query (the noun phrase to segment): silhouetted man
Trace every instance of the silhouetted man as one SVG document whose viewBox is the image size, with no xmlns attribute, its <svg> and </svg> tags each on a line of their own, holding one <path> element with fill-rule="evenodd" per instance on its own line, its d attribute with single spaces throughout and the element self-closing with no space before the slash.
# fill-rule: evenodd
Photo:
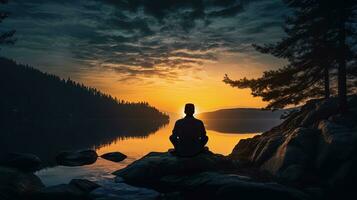
<svg viewBox="0 0 357 200">
<path fill-rule="evenodd" d="M 202 121 L 197 119 L 193 116 L 195 109 L 194 104 L 189 103 L 185 105 L 185 112 L 186 116 L 181 119 L 176 121 L 174 128 L 170 137 L 170 141 L 171 141 L 175 148 L 174 154 L 180 156 L 193 156 L 201 152 L 205 149 L 204 147 L 208 140 L 208 138 L 206 135 L 206 131 L 204 125 Z"/>
</svg>

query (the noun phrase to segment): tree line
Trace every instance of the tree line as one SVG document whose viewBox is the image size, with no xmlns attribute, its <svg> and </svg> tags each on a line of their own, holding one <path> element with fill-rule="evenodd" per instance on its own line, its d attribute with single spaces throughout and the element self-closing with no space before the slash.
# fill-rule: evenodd
<svg viewBox="0 0 357 200">
<path fill-rule="evenodd" d="M 141 119 L 168 120 L 168 116 L 150 105 L 146 102 L 133 103 L 120 100 L 107 94 L 103 93 L 98 90 L 76 82 L 70 79 L 65 80 L 53 75 L 45 73 L 26 65 L 21 65 L 11 60 L 0 57 L 0 89 L 1 93 L 0 104 L 0 109 L 3 119 L 11 118 L 22 119 L 115 119 Z"/>
<path fill-rule="evenodd" d="M 261 45 L 253 44 L 254 48 L 258 51 L 265 54 L 270 54 L 278 58 L 286 59 L 288 64 L 276 70 L 265 71 L 262 77 L 254 79 L 243 78 L 238 80 L 232 80 L 226 74 L 223 81 L 233 87 L 242 88 L 251 88 L 253 96 L 262 97 L 263 101 L 268 101 L 267 109 L 276 109 L 283 108 L 290 105 L 298 105 L 310 99 L 317 98 L 330 98 L 331 95 L 337 94 L 341 111 L 344 112 L 348 110 L 347 99 L 347 94 L 356 94 L 357 84 L 356 40 L 357 20 L 357 1 L 353 0 L 282 0 L 293 13 L 286 17 L 283 28 L 285 33 L 284 37 L 276 43 Z"/>
</svg>

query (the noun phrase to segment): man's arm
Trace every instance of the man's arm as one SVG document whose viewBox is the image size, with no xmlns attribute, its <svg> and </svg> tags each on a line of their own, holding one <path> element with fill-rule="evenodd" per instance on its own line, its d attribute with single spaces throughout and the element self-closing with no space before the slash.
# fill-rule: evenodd
<svg viewBox="0 0 357 200">
<path fill-rule="evenodd" d="M 177 135 L 178 137 L 179 128 L 178 121 L 176 121 L 174 127 L 172 131 L 172 135 L 176 137 Z"/>
<path fill-rule="evenodd" d="M 201 121 L 200 125 L 201 123 L 200 131 L 200 135 L 201 137 L 206 136 L 206 130 L 203 122 L 201 120 L 200 123 Z"/>
</svg>

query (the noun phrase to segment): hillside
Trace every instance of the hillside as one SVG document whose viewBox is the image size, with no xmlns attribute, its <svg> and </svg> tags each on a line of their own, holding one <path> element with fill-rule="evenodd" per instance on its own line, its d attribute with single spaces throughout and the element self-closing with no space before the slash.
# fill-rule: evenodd
<svg viewBox="0 0 357 200">
<path fill-rule="evenodd" d="M 207 112 L 197 115 L 197 117 L 203 120 L 207 129 L 212 130 L 219 132 L 226 133 L 257 133 L 266 131 L 282 122 L 280 117 L 286 110 L 278 110 L 274 112 L 260 109 L 252 108 L 234 108 L 232 109 L 223 109 L 211 112 Z"/>
<path fill-rule="evenodd" d="M 69 79 L 65 80 L 53 75 L 42 72 L 29 66 L 18 64 L 11 60 L 4 58 L 0 58 L 0 89 L 1 93 L 0 104 L 0 117 L 4 119 L 34 120 L 37 119 L 129 119 L 149 119 L 168 120 L 168 116 L 155 108 L 144 102 L 138 103 L 132 103 L 119 100 L 107 94 L 105 94 L 95 89 L 73 81 Z"/>
<path fill-rule="evenodd" d="M 207 112 L 201 113 L 198 116 L 203 119 L 280 119 L 280 117 L 284 112 L 286 110 L 282 110 L 272 111 L 253 108 L 233 108 L 231 109 L 223 109 L 211 112 Z"/>
</svg>

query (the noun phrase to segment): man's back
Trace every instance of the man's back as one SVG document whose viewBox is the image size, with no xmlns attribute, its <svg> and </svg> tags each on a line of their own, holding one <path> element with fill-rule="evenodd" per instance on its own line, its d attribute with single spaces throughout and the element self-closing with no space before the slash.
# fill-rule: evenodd
<svg viewBox="0 0 357 200">
<path fill-rule="evenodd" d="M 173 135 L 180 138 L 181 139 L 193 140 L 197 139 L 206 135 L 206 133 L 204 125 L 202 121 L 197 119 L 192 116 L 186 116 L 186 117 L 176 121 L 173 131 Z"/>
<path fill-rule="evenodd" d="M 171 141 L 175 148 L 175 154 L 179 156 L 193 156 L 201 152 L 204 148 L 204 147 L 208 140 L 203 122 L 201 120 L 195 119 L 193 115 L 195 111 L 194 105 L 190 103 L 185 105 L 185 111 L 186 117 L 177 121 L 176 122 L 174 128 L 170 137 L 170 141 Z"/>
<path fill-rule="evenodd" d="M 201 152 L 204 148 L 204 147 L 208 140 L 203 122 L 200 120 L 196 119 L 192 116 L 186 116 L 186 117 L 177 121 L 176 122 L 170 139 L 173 144 L 175 148 L 176 155 L 181 156 L 193 156 Z"/>
</svg>

